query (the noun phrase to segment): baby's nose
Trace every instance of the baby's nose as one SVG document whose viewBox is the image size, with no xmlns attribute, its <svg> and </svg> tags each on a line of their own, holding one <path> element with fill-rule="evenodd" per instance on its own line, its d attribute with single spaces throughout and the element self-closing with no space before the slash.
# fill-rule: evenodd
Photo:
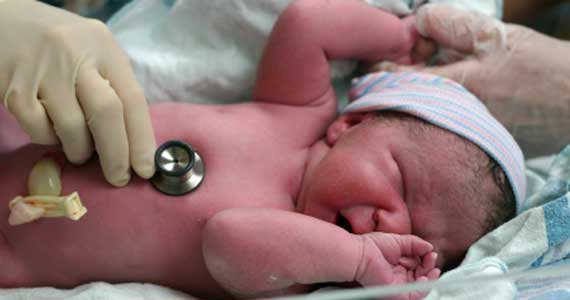
<svg viewBox="0 0 570 300">
<path fill-rule="evenodd" d="M 357 234 L 362 234 L 371 232 L 375 231 L 376 225 L 373 217 L 376 209 L 371 206 L 361 205 L 357 205 L 340 211 L 340 215 L 346 219 L 350 225 L 350 232 Z"/>
<path fill-rule="evenodd" d="M 391 233 L 400 234 L 411 234 L 412 230 L 411 221 L 408 209 L 404 206 L 400 206 L 389 210 L 385 209 L 379 209 L 375 211 L 374 216 L 374 220 L 376 224 L 376 228 L 375 231 Z"/>
<path fill-rule="evenodd" d="M 379 208 L 368 205 L 357 205 L 340 211 L 340 215 L 346 219 L 350 225 L 352 233 L 359 234 L 369 233 L 375 231 L 400 234 L 411 234 L 411 223 L 407 209 L 405 206 L 396 208 L 389 210 L 385 208 Z"/>
</svg>

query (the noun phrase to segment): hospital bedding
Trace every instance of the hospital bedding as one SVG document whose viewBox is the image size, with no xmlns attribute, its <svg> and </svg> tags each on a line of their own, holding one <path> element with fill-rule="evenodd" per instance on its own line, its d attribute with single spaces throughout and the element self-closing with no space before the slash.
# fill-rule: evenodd
<svg viewBox="0 0 570 300">
<path fill-rule="evenodd" d="M 537 269 L 542 267 L 567 264 L 570 271 L 570 145 L 568 146 L 556 156 L 535 159 L 527 162 L 527 175 L 529 186 L 526 211 L 507 223 L 488 234 L 472 246 L 461 266 L 443 275 L 441 281 L 466 276 L 505 274 L 510 271 L 514 272 Z M 458 295 L 451 298 L 440 295 L 436 291 L 429 295 L 428 299 L 475 299 L 474 294 L 483 299 L 564 299 L 551 296 L 570 296 L 570 272 L 566 272 L 566 276 L 558 277 L 544 277 L 516 281 L 515 284 L 507 281 L 486 285 L 480 285 L 464 288 Z"/>
<path fill-rule="evenodd" d="M 226 103 L 247 100 L 253 83 L 254 68 L 263 46 L 263 41 L 278 13 L 289 1 L 270 0 L 263 3 L 231 0 L 189 1 L 180 2 L 161 0 L 136 0 L 114 18 L 109 25 L 132 59 L 136 73 L 151 102 L 170 101 L 188 101 L 203 103 Z M 558 155 L 536 159 L 527 162 L 529 206 L 526 212 L 489 234 L 472 246 L 462 266 L 444 275 L 441 280 L 458 280 L 467 276 L 498 275 L 513 271 L 529 270 L 551 265 L 570 265 L 570 147 Z M 49 287 L 0 290 L 0 299 L 176 299 L 195 299 L 187 295 L 161 286 L 139 283 L 114 284 L 95 282 L 67 290 L 61 290 Z M 570 271 L 567 276 L 533 278 L 510 282 L 504 282 L 451 289 L 438 289 L 429 294 L 428 299 L 559 299 L 570 298 Z M 400 14 L 411 11 L 417 1 L 395 1 L 367 0 L 372 4 L 390 9 Z M 344 89 L 343 80 L 355 66 L 349 62 L 341 62 L 333 67 L 337 89 Z M 500 10 L 500 1 L 470 1 L 474 5 L 480 5 L 476 9 L 495 16 Z M 217 10 L 214 19 L 204 11 L 212 8 Z M 187 13 L 194 14 L 194 23 L 190 22 Z M 216 23 L 221 18 L 228 23 Z"/>
<path fill-rule="evenodd" d="M 245 101 L 251 98 L 250 94 L 255 80 L 255 70 L 271 28 L 279 14 L 292 0 L 186 0 L 182 1 L 154 0 L 137 0 L 130 3 L 109 20 L 108 25 L 118 41 L 130 57 L 138 80 L 144 88 L 147 99 L 150 103 L 168 101 L 203 103 L 225 103 Z M 448 2 L 495 17 L 500 17 L 502 9 L 502 0 L 433 0 L 429 2 Z M 417 6 L 426 0 L 361 0 L 401 15 L 411 13 Z M 346 87 L 342 81 L 354 68 L 354 62 L 338 61 L 333 64 L 332 73 L 339 89 Z"/>
</svg>

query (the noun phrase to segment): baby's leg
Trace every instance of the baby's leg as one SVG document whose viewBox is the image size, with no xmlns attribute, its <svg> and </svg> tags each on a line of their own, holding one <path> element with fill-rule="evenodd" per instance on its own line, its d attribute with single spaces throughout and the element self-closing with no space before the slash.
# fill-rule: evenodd
<svg viewBox="0 0 570 300">
<path fill-rule="evenodd" d="M 35 163 L 48 153 L 54 153 L 56 148 L 29 144 L 25 146 L 18 145 L 18 150 L 6 149 L 8 151 L 0 152 L 0 271 L 0 288 L 19 287 L 27 285 L 31 280 L 31 270 L 27 270 L 18 252 L 19 246 L 13 235 L 17 233 L 18 229 L 8 224 L 10 212 L 8 204 L 12 199 L 19 195 L 24 196 L 28 195 L 27 186 L 27 179 L 30 171 Z M 38 243 L 42 243 L 42 237 L 35 236 Z"/>
<path fill-rule="evenodd" d="M 57 146 L 44 146 L 28 143 L 15 150 L 7 151 L 0 154 L 0 202 L 7 203 L 11 199 L 19 195 L 24 196 L 29 195 L 28 186 L 28 177 L 35 164 L 44 159 L 52 159 L 63 170 L 67 170 L 69 174 L 71 171 L 77 167 L 67 162 L 63 153 Z M 74 184 L 75 179 L 68 180 L 68 187 Z M 89 176 L 93 179 L 92 174 L 86 174 L 82 177 Z M 90 166 L 94 162 L 88 162 L 86 166 Z M 82 171 L 83 174 L 90 171 Z M 1 213 L 4 207 L 0 211 Z"/>
<path fill-rule="evenodd" d="M 11 248 L 8 240 L 2 229 L 0 227 L 0 288 L 12 288 L 22 286 L 22 283 L 26 282 L 29 277 L 26 273 L 24 266 L 18 259 L 14 254 Z"/>
<path fill-rule="evenodd" d="M 25 183 L 27 175 L 26 170 L 31 168 L 33 157 L 29 151 L 23 151 L 27 153 L 19 154 L 11 149 L 4 148 L 5 152 L 0 152 L 0 271 L 0 288 L 7 288 L 23 286 L 30 278 L 26 272 L 23 264 L 21 264 L 11 241 L 9 231 L 8 218 L 9 214 L 8 203 L 16 195 L 25 193 Z M 45 151 L 49 151 L 49 148 L 36 146 L 35 148 L 41 148 Z M 38 153 L 38 156 L 42 154 Z"/>
<path fill-rule="evenodd" d="M 17 196 L 28 196 L 27 184 L 28 176 L 34 165 L 47 154 L 63 158 L 63 154 L 54 147 L 48 147 L 29 144 L 14 151 L 0 154 L 0 229 L 4 243 L 0 247 L 0 277 L 0 287 L 13 286 L 31 286 L 47 284 L 61 286 L 74 286 L 81 278 L 77 274 L 81 273 L 71 266 L 80 266 L 84 270 L 90 270 L 94 274 L 104 273 L 104 268 L 112 268 L 110 264 L 120 262 L 124 255 L 121 251 L 116 250 L 104 260 L 86 259 L 84 249 L 90 249 L 90 254 L 96 259 L 100 257 L 95 254 L 109 253 L 108 245 L 119 245 L 130 238 L 136 239 L 142 235 L 125 234 L 125 232 L 134 232 L 140 228 L 147 228 L 146 219 L 136 217 L 146 213 L 153 207 L 149 199 L 158 196 L 150 185 L 135 177 L 129 186 L 119 189 L 113 187 L 105 181 L 97 160 L 93 159 L 80 167 L 67 163 L 62 159 L 55 159 L 62 164 L 61 178 L 62 186 L 61 195 L 68 195 L 77 191 L 82 202 L 87 208 L 87 213 L 77 222 L 66 217 L 50 218 L 41 218 L 30 223 L 14 226 L 9 224 L 10 209 L 8 203 Z M 46 253 L 54 253 L 53 257 L 46 259 Z M 125 249 L 133 253 L 138 253 L 132 249 Z M 14 271 L 6 272 L 9 268 Z M 5 260 L 10 260 L 9 265 Z"/>
</svg>

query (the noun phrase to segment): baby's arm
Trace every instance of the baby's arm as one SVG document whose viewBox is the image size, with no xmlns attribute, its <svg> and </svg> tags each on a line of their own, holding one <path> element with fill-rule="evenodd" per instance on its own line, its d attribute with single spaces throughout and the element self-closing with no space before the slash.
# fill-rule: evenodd
<svg viewBox="0 0 570 300">
<path fill-rule="evenodd" d="M 408 56 L 413 45 L 418 36 L 410 19 L 402 20 L 395 16 L 368 5 L 358 0 L 296 0 L 282 13 L 273 29 L 260 64 L 254 94 L 254 100 L 295 105 L 316 105 L 333 98 L 330 80 L 329 59 L 344 59 L 351 58 L 365 61 L 398 60 Z"/>
<path fill-rule="evenodd" d="M 284 293 L 307 291 L 310 284 L 330 282 L 358 282 L 363 285 L 386 285 L 421 280 L 434 279 L 439 276 L 439 270 L 435 268 L 436 257 L 429 243 L 411 235 L 397 235 L 376 232 L 362 235 L 354 235 L 333 224 L 301 214 L 280 210 L 257 208 L 238 208 L 220 212 L 209 220 L 204 231 L 203 242 L 203 251 L 208 269 L 213 277 L 225 288 L 236 296 L 245 297 L 278 295 Z"/>
</svg>

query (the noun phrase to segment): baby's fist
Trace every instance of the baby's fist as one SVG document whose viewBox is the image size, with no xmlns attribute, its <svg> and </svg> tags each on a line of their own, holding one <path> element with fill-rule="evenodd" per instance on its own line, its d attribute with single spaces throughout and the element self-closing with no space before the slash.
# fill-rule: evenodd
<svg viewBox="0 0 570 300">
<path fill-rule="evenodd" d="M 384 285 L 388 285 L 409 283 L 417 281 L 424 281 L 437 279 L 441 272 L 436 266 L 437 254 L 433 251 L 433 246 L 428 242 L 416 236 L 410 235 L 404 235 L 390 234 L 378 232 L 373 232 L 359 236 L 362 241 L 363 252 L 356 274 L 355 280 L 364 286 Z M 424 297 L 425 293 L 410 293 L 397 297 L 403 299 L 418 299 Z"/>
</svg>

